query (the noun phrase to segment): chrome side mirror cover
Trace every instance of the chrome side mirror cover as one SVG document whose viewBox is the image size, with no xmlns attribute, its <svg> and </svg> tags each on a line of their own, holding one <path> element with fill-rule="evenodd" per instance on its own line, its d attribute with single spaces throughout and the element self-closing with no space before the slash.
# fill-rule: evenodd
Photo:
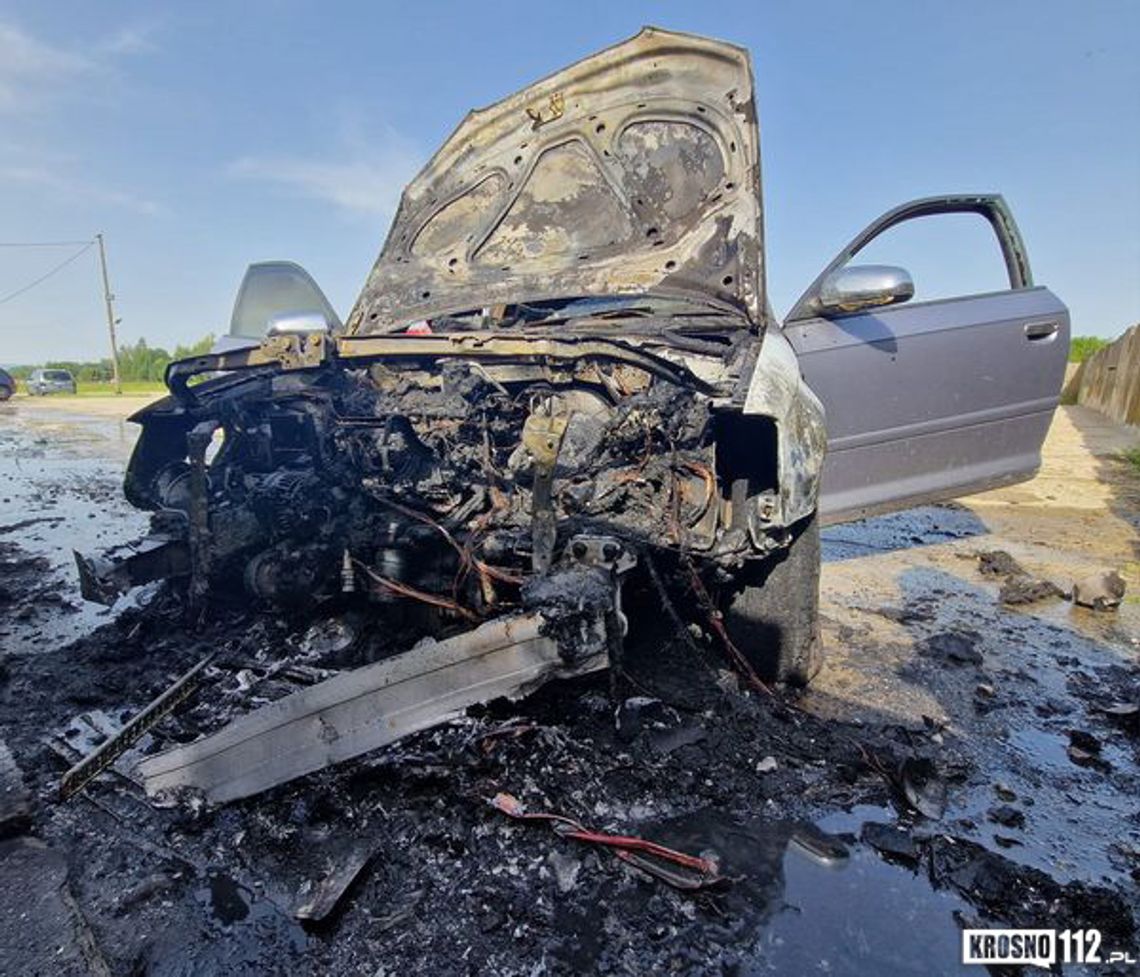
<svg viewBox="0 0 1140 977">
<path fill-rule="evenodd" d="M 335 311 L 319 287 L 306 270 L 296 263 L 287 261 L 271 261 L 252 264 L 247 268 L 236 297 L 228 334 L 235 342 L 257 345 L 266 335 L 285 335 L 323 332 L 339 333 L 343 328 Z"/>
<path fill-rule="evenodd" d="M 327 334 L 331 331 L 331 326 L 327 318 L 321 311 L 300 311 L 298 312 L 285 312 L 274 315 L 269 318 L 266 332 L 266 336 L 297 335 L 306 335 L 318 333 Z"/>
<path fill-rule="evenodd" d="M 849 314 L 872 308 L 905 302 L 913 297 L 915 289 L 910 274 L 903 268 L 884 265 L 850 265 L 839 269 L 827 276 L 821 284 L 817 304 L 820 314 Z"/>
</svg>

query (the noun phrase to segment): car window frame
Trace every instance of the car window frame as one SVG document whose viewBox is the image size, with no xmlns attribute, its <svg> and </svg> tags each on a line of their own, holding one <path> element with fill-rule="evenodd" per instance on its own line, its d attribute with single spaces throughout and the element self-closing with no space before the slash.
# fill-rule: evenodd
<svg viewBox="0 0 1140 977">
<path fill-rule="evenodd" d="M 1000 194 L 973 194 L 927 197 L 907 202 L 883 214 L 865 228 L 843 248 L 815 279 L 786 316 L 784 322 L 789 323 L 817 318 L 824 314 L 819 298 L 824 279 L 847 264 L 883 233 L 905 222 L 947 214 L 973 213 L 985 218 L 996 236 L 1008 277 L 1009 287 L 998 292 L 982 292 L 975 295 L 1001 294 L 1035 287 L 1027 253 L 1018 228 L 1008 205 Z M 974 297 L 974 292 L 938 297 L 913 303 L 905 303 L 909 307 Z M 841 318 L 845 313 L 827 312 L 827 318 Z"/>
</svg>

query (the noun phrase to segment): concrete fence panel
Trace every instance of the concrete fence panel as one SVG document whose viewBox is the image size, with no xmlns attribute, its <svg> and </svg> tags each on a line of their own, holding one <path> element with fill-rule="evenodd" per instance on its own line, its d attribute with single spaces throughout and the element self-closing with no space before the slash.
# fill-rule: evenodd
<svg viewBox="0 0 1140 977">
<path fill-rule="evenodd" d="M 1076 393 L 1077 402 L 1091 407 L 1119 422 L 1140 426 L 1140 324 L 1132 327 L 1114 342 L 1086 359 L 1076 376 L 1066 385 L 1067 389 L 1079 383 Z"/>
</svg>

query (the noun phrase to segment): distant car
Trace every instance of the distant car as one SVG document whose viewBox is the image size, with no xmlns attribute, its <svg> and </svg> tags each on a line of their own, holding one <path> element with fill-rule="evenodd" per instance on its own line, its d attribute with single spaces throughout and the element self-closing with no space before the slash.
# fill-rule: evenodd
<svg viewBox="0 0 1140 977">
<path fill-rule="evenodd" d="M 0 369 L 0 402 L 9 400 L 16 391 L 16 383 L 12 376 L 5 370 Z"/>
<path fill-rule="evenodd" d="M 27 381 L 27 388 L 29 395 L 38 396 L 56 393 L 66 393 L 75 394 L 77 390 L 76 381 L 70 371 L 63 369 L 37 369 L 31 373 Z"/>
</svg>

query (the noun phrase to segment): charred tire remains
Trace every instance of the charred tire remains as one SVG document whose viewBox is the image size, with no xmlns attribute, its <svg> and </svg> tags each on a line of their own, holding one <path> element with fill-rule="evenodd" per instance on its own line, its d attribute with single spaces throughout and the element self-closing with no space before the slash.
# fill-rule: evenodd
<svg viewBox="0 0 1140 977">
<path fill-rule="evenodd" d="M 792 541 L 788 548 L 741 575 L 745 585 L 728 599 L 723 616 L 728 636 L 764 680 L 805 686 L 822 667 L 822 650 L 818 619 L 820 552 L 818 517 L 814 515 L 793 529 Z"/>
</svg>

